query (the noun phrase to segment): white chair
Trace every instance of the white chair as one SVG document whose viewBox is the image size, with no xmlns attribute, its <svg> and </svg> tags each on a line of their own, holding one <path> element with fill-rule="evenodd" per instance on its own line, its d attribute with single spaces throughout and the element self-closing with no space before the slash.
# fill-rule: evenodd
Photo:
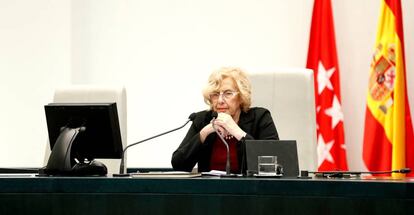
<svg viewBox="0 0 414 215">
<path fill-rule="evenodd" d="M 107 86 L 85 85 L 72 85 L 70 86 L 62 87 L 55 90 L 53 101 L 55 103 L 82 103 L 87 102 L 91 103 L 110 102 L 116 102 L 117 106 L 123 149 L 127 144 L 127 104 L 126 91 L 125 87 L 121 86 Z M 105 163 L 108 169 L 108 174 L 119 173 L 120 159 L 98 159 Z M 49 142 L 48 141 L 45 157 L 45 165 L 46 165 L 51 151 Z M 126 157 L 125 160 L 126 163 Z"/>
<path fill-rule="evenodd" d="M 250 78 L 252 85 L 252 106 L 261 106 L 270 110 L 276 125 L 280 139 L 287 140 L 296 140 L 298 148 L 299 166 L 300 170 L 317 171 L 317 153 L 316 130 L 316 114 L 315 109 L 314 86 L 313 71 L 308 69 L 283 69 L 264 73 L 254 73 L 250 74 Z"/>
</svg>

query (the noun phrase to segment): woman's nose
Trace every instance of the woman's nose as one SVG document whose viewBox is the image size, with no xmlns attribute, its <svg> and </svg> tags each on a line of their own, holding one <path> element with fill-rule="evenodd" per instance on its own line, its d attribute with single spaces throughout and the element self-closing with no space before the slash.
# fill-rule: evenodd
<svg viewBox="0 0 414 215">
<path fill-rule="evenodd" d="M 223 94 L 220 94 L 218 98 L 218 102 L 221 103 L 225 102 L 224 101 L 224 99 Z"/>
</svg>

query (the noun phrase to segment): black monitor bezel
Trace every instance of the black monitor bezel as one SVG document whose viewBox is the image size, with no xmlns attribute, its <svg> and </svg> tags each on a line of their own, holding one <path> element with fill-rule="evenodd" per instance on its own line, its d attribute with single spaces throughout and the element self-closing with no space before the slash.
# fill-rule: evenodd
<svg viewBox="0 0 414 215">
<path fill-rule="evenodd" d="M 46 119 L 47 123 L 50 146 L 52 150 L 63 126 L 74 127 L 78 127 L 78 125 L 70 125 L 68 117 L 75 115 L 78 117 L 86 117 L 87 120 L 93 120 L 92 124 L 96 127 L 97 120 L 103 123 L 99 129 L 101 132 L 97 135 L 96 130 L 92 130 L 85 125 L 86 130 L 80 133 L 76 138 L 72 147 L 71 158 L 82 159 L 87 159 L 91 160 L 97 158 L 103 158 L 118 159 L 122 157 L 123 147 L 118 115 L 117 106 L 115 102 L 111 102 L 107 103 L 50 103 L 45 106 Z M 98 143 L 94 140 L 93 142 L 82 142 L 86 139 L 90 139 L 89 135 L 95 136 L 100 140 L 104 140 Z M 82 135 L 88 136 L 88 138 L 83 138 Z M 100 118 L 96 119 L 98 115 Z"/>
</svg>

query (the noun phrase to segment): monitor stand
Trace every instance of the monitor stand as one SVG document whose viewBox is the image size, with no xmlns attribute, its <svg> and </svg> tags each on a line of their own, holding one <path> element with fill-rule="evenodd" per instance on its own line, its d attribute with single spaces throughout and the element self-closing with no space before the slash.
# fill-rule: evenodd
<svg viewBox="0 0 414 215">
<path fill-rule="evenodd" d="M 54 145 L 51 153 L 46 167 L 40 169 L 39 172 L 40 175 L 71 175 L 72 168 L 71 159 L 71 151 L 72 145 L 76 138 L 79 133 L 84 131 L 85 127 L 72 128 L 66 127 L 62 127 L 61 131 Z"/>
</svg>

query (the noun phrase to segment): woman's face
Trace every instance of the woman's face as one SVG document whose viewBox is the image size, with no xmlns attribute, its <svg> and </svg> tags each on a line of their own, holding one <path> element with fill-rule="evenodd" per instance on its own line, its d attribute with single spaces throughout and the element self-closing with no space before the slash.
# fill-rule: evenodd
<svg viewBox="0 0 414 215">
<path fill-rule="evenodd" d="M 232 116 L 233 118 L 239 115 L 241 111 L 240 107 L 241 103 L 239 95 L 239 92 L 238 92 L 234 82 L 230 77 L 223 79 L 220 87 L 219 88 L 217 92 L 213 92 L 210 96 L 210 99 L 212 104 L 213 110 L 219 113 L 226 113 Z"/>
</svg>

